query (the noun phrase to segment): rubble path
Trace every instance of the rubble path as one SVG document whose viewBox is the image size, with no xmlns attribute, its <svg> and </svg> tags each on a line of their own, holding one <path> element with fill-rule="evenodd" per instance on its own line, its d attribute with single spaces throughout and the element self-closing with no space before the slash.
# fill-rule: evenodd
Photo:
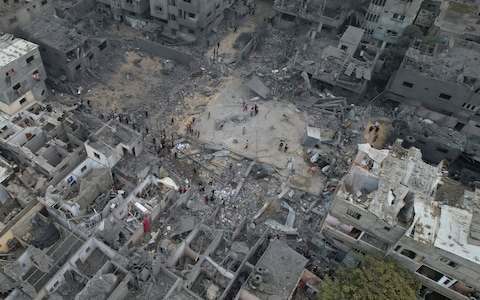
<svg viewBox="0 0 480 300">
<path fill-rule="evenodd" d="M 275 12 L 271 3 L 267 1 L 255 1 L 256 7 L 256 11 L 255 15 L 248 14 L 244 17 L 239 17 L 236 31 L 232 28 L 228 28 L 229 34 L 224 37 L 220 43 L 220 47 L 219 52 L 220 55 L 235 55 L 239 49 L 234 49 L 233 45 L 238 38 L 244 33 L 254 32 L 263 21 L 265 17 L 274 16 Z M 213 50 L 217 48 L 215 44 L 215 46 L 208 50 L 206 54 L 207 57 L 211 57 L 213 54 Z"/>
</svg>

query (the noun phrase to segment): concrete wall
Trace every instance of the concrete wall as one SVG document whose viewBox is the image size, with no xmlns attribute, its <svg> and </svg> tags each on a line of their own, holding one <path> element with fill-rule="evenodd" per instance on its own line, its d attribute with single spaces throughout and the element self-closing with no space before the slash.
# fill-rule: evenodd
<svg viewBox="0 0 480 300">
<path fill-rule="evenodd" d="M 73 12 L 80 16 L 84 15 L 90 12 L 95 9 L 96 1 L 94 0 L 83 0 L 75 3 L 70 7 L 67 8 L 66 4 L 64 9 L 57 7 L 56 9 L 56 15 L 63 19 L 64 18 L 66 14 Z"/>
<path fill-rule="evenodd" d="M 358 229 L 369 233 L 374 236 L 380 237 L 385 242 L 391 244 L 397 241 L 405 232 L 406 228 L 400 226 L 400 225 L 393 227 L 386 222 L 380 219 L 374 214 L 366 210 L 361 208 L 354 204 L 340 199 L 336 199 L 331 202 L 329 214 L 336 218 L 342 223 L 353 226 Z M 359 220 L 349 214 L 347 214 L 347 210 L 360 215 Z"/>
<path fill-rule="evenodd" d="M 441 80 L 431 77 L 426 77 L 411 70 L 401 67 L 397 72 L 391 81 L 388 87 L 388 91 L 403 96 L 406 100 L 411 99 L 421 100 L 427 107 L 435 108 L 446 113 L 452 113 L 456 115 L 460 112 L 467 115 L 474 115 L 480 108 L 480 94 L 472 92 L 468 86 L 458 84 Z M 465 103 L 475 106 L 475 110 L 467 109 L 463 107 Z M 441 94 L 452 96 L 449 100 L 439 97 Z M 468 120 L 462 120 L 465 122 Z"/>
<path fill-rule="evenodd" d="M 399 37 L 402 35 L 405 28 L 414 22 L 423 0 L 414 0 L 409 3 L 407 1 L 387 0 L 383 12 L 380 17 L 372 36 L 376 39 L 388 42 L 389 43 L 397 43 Z M 396 35 L 389 33 L 390 32 L 396 32 Z"/>
<path fill-rule="evenodd" d="M 193 59 L 192 55 L 187 54 L 166 46 L 144 39 L 136 38 L 136 44 L 140 49 L 149 53 L 155 55 L 168 59 L 173 60 L 184 65 L 188 66 Z"/>
<path fill-rule="evenodd" d="M 466 297 L 448 288 L 448 284 L 443 284 L 435 281 L 427 277 L 416 272 L 422 265 L 424 265 L 450 278 L 461 282 L 480 291 L 480 267 L 477 263 L 473 263 L 454 254 L 449 252 L 422 244 L 414 240 L 408 236 L 404 236 L 396 246 L 394 251 L 392 251 L 391 256 L 402 264 L 406 268 L 414 272 L 424 285 L 452 299 L 467 299 Z M 411 258 L 401 253 L 405 250 L 413 251 L 417 257 Z M 447 259 L 455 263 L 455 266 L 450 266 L 439 259 Z"/>
<path fill-rule="evenodd" d="M 135 16 L 147 16 L 149 12 L 150 5 L 149 0 L 120 0 L 120 8 L 124 10 L 124 16 L 129 15 L 135 14 Z"/>
<path fill-rule="evenodd" d="M 85 148 L 87 157 L 99 163 L 104 166 L 109 167 L 109 168 L 114 166 L 113 165 L 111 166 L 109 165 L 108 158 L 102 153 L 91 146 L 90 145 L 88 141 L 86 142 L 85 143 Z"/>
<path fill-rule="evenodd" d="M 54 48 L 49 45 L 38 40 L 36 42 L 41 45 L 40 53 L 49 77 L 57 77 L 64 75 L 72 82 L 76 81 L 86 68 L 94 66 L 100 61 L 104 51 L 109 47 L 108 41 L 102 38 L 93 38 L 87 40 L 86 37 L 82 44 L 84 45 L 89 44 L 88 48 L 80 47 L 81 57 L 70 59 L 67 56 L 67 52 L 63 51 L 64 50 Z"/>
<path fill-rule="evenodd" d="M 20 57 L 16 60 L 0 68 L 0 73 L 3 78 L 0 82 L 0 110 L 10 115 L 14 114 L 35 100 L 40 101 L 44 100 L 47 96 L 45 82 L 47 75 L 42 62 L 42 61 L 38 47 Z M 35 73 L 39 73 L 39 82 L 33 77 Z M 7 76 L 7 73 L 12 70 L 14 72 Z M 19 86 L 18 83 L 21 86 L 17 89 L 13 89 Z M 33 60 L 30 60 L 33 56 Z M 27 59 L 30 61 L 27 63 Z"/>
<path fill-rule="evenodd" d="M 405 139 L 406 136 L 411 136 L 415 138 L 415 142 L 413 146 L 421 150 L 423 159 L 431 163 L 437 164 L 445 158 L 449 158 L 453 161 L 461 155 L 463 149 L 455 148 L 448 145 L 439 139 L 435 139 L 435 136 L 430 137 L 426 137 L 422 135 L 418 135 L 411 132 L 404 131 L 406 132 L 399 132 L 397 138 Z"/>
<path fill-rule="evenodd" d="M 44 15 L 55 15 L 55 9 L 53 4 L 54 0 L 33 0 L 30 2 L 25 4 L 19 9 L 10 13 L 6 13 L 0 16 L 0 31 L 3 32 L 12 33 L 18 36 L 27 25 L 38 19 Z M 7 5 L 2 3 L 1 5 Z"/>
</svg>

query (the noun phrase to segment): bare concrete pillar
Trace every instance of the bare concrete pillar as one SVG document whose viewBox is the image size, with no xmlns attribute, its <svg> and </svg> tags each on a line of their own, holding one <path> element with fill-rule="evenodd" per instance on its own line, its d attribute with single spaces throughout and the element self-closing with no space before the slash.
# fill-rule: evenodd
<svg viewBox="0 0 480 300">
<path fill-rule="evenodd" d="M 383 41 L 379 51 L 377 52 L 373 62 L 373 66 L 375 66 L 379 58 L 379 57 L 383 52 L 387 44 L 387 42 L 385 41 Z"/>
<path fill-rule="evenodd" d="M 319 31 L 320 33 L 323 27 L 323 22 L 319 22 L 319 23 L 316 30 L 313 30 L 311 36 L 311 41 L 313 41 L 315 39 L 317 31 L 319 34 Z"/>
<path fill-rule="evenodd" d="M 295 66 L 298 56 L 299 52 L 299 50 L 297 50 L 295 54 L 295 57 L 293 62 L 293 66 Z"/>
</svg>

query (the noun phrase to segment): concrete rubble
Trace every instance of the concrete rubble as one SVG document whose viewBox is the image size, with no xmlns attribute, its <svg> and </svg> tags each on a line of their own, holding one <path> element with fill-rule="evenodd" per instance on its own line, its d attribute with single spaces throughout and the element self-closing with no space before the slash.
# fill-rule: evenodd
<svg viewBox="0 0 480 300">
<path fill-rule="evenodd" d="M 363 35 L 363 30 L 351 27 L 339 41 L 323 36 L 311 39 L 311 27 L 300 24 L 288 32 L 274 27 L 275 9 L 266 1 L 237 1 L 224 12 L 227 26 L 215 26 L 214 35 L 192 44 L 189 35 L 174 37 L 165 25 L 147 23 L 142 17 L 128 17 L 129 26 L 108 20 L 91 10 L 88 24 L 75 14 L 69 12 L 62 21 L 55 19 L 59 31 L 67 29 L 84 46 L 76 48 L 59 42 L 59 47 L 68 52 L 68 77 L 53 75 L 47 102 L 32 102 L 13 115 L 0 116 L 1 234 L 0 291 L 10 299 L 306 299 L 316 299 L 316 285 L 342 260 L 328 255 L 334 250 L 317 235 L 335 190 L 356 157 L 358 144 L 368 143 L 378 150 L 388 144 L 391 133 L 399 135 L 404 123 L 411 124 L 409 135 L 435 130 L 414 122 L 407 110 L 396 114 L 362 101 L 374 65 L 375 49 L 362 49 L 359 39 L 349 44 L 349 35 Z M 282 2 L 282 9 L 300 10 L 300 2 Z M 81 59 L 87 71 L 81 73 L 70 60 Z M 96 56 L 92 64 L 78 54 L 83 51 Z M 33 37 L 39 29 L 31 26 L 29 32 Z M 109 48 L 96 49 L 106 40 Z M 48 42 L 48 37 L 42 36 L 38 42 Z M 467 147 L 464 141 L 458 147 L 462 151 Z M 38 24 L 53 22 L 43 18 Z"/>
</svg>

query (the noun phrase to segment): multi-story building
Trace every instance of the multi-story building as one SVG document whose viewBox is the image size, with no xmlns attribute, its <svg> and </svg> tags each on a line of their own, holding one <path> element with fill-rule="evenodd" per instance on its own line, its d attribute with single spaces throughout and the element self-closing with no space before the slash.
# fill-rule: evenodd
<svg viewBox="0 0 480 300">
<path fill-rule="evenodd" d="M 197 1 L 187 0 L 150 0 L 150 14 L 157 20 L 166 25 L 162 33 L 164 37 L 174 40 L 180 37 L 184 39 L 201 41 L 203 36 L 203 41 L 206 41 L 212 29 L 220 23 L 224 18 L 224 11 L 234 3 L 234 0 L 201 0 Z"/>
<path fill-rule="evenodd" d="M 103 52 L 108 46 L 108 42 L 106 39 L 97 37 L 88 37 L 77 32 L 78 31 L 66 21 L 54 16 L 49 17 L 44 17 L 31 24 L 24 32 L 26 38 L 40 45 L 40 51 L 48 76 L 54 78 L 64 76 L 71 82 L 76 81 L 81 74 L 88 68 L 95 66 L 100 60 Z"/>
<path fill-rule="evenodd" d="M 480 45 L 474 42 L 447 37 L 443 42 L 432 45 L 426 45 L 420 40 L 415 40 L 412 45 L 407 51 L 404 59 L 398 70 L 387 85 L 388 97 L 394 101 L 415 105 L 422 108 L 416 110 L 417 115 L 434 120 L 440 124 L 471 135 L 480 136 L 480 77 L 478 56 L 480 52 Z"/>
<path fill-rule="evenodd" d="M 47 96 L 45 83 L 46 73 L 41 59 L 38 45 L 19 38 L 15 38 L 10 34 L 0 35 L 0 71 L 4 79 L 0 80 L 0 110 L 10 115 L 14 114 L 34 100 L 42 100 Z"/>
<path fill-rule="evenodd" d="M 445 191 L 439 191 L 442 187 L 442 164 L 434 166 L 423 162 L 420 150 L 401 140 L 397 140 L 391 150 L 377 150 L 366 144 L 359 145 L 359 151 L 352 166 L 337 188 L 322 226 L 322 234 L 325 242 L 330 245 L 330 249 L 337 249 L 335 254 L 339 260 L 349 261 L 359 253 L 378 253 L 391 256 L 414 273 L 423 286 L 426 293 L 436 293 L 448 298 L 466 300 L 480 289 L 480 262 L 478 256 L 480 245 L 478 233 L 478 192 L 465 192 L 464 197 L 445 199 Z"/>
<path fill-rule="evenodd" d="M 423 0 L 372 0 L 368 6 L 364 22 L 362 26 L 366 34 L 365 38 L 371 38 L 389 43 L 396 44 L 398 39 L 402 35 L 405 28 L 410 25 L 413 24 L 422 4 Z"/>
<path fill-rule="evenodd" d="M 110 17 L 119 22 L 123 22 L 127 16 L 136 17 L 148 17 L 150 9 L 150 5 L 149 0 L 97 0 L 98 4 L 97 6 L 97 10 L 104 15 Z"/>
<path fill-rule="evenodd" d="M 273 7 L 278 14 L 276 20 L 276 24 L 281 27 L 283 27 L 283 23 L 290 21 L 296 18 L 299 18 L 307 22 L 312 22 L 318 31 L 322 31 L 327 34 L 336 35 L 345 22 L 347 17 L 345 13 L 342 13 L 340 2 L 330 1 L 323 1 L 318 6 L 314 6 L 314 2 L 304 4 L 304 1 L 298 0 L 292 1 L 276 0 Z"/>
<path fill-rule="evenodd" d="M 440 30 L 451 35 L 469 40 L 478 40 L 480 37 L 480 0 L 467 0 L 465 1 L 443 1 L 440 8 L 440 12 L 434 23 Z"/>
<path fill-rule="evenodd" d="M 45 15 L 55 15 L 54 1 L 50 0 L 5 0 L 0 3 L 0 32 L 13 33 L 11 34 L 20 35 L 26 26 Z"/>
</svg>

